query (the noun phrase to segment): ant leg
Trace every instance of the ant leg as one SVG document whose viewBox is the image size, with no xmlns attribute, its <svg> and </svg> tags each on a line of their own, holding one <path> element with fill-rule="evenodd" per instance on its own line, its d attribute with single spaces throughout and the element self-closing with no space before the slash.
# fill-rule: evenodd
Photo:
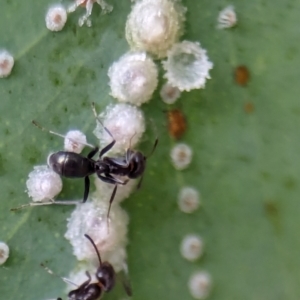
<svg viewBox="0 0 300 300">
<path fill-rule="evenodd" d="M 104 125 L 98 116 L 95 108 L 95 104 L 96 103 L 92 102 L 92 109 L 95 117 L 98 122 L 102 125 L 104 129 L 110 136 L 113 140 L 111 143 L 106 146 L 100 151 L 99 158 L 100 158 L 111 149 L 114 145 L 116 141 L 111 133 L 108 128 L 104 126 Z"/>
<path fill-rule="evenodd" d="M 15 208 L 11 208 L 10 211 L 16 211 L 22 209 L 26 207 L 33 206 L 38 206 L 53 205 L 76 205 L 83 202 L 81 201 L 67 201 L 69 200 L 64 201 L 49 199 L 49 201 L 31 202 L 27 204 L 22 205 Z"/>
<path fill-rule="evenodd" d="M 127 180 L 123 181 L 108 174 L 105 176 L 98 174 L 97 173 L 98 178 L 102 180 L 104 182 L 112 184 L 119 184 L 123 185 L 128 184 L 126 183 L 130 180 Z"/>
<path fill-rule="evenodd" d="M 87 158 L 91 159 L 99 150 L 99 148 L 97 147 L 93 147 L 95 148 L 91 150 L 87 156 Z"/>
<path fill-rule="evenodd" d="M 141 186 L 143 180 L 143 176 L 142 175 L 139 181 L 137 186 L 137 190 L 139 190 Z"/>
<path fill-rule="evenodd" d="M 154 152 L 157 146 L 158 142 L 158 137 L 157 139 L 156 137 L 155 142 L 153 146 L 152 151 L 151 150 L 150 154 L 147 154 L 149 155 L 145 158 L 149 158 Z"/>
<path fill-rule="evenodd" d="M 45 131 L 49 133 L 60 137 L 65 139 L 66 137 L 63 135 L 50 130 L 45 128 L 46 127 L 43 127 L 38 123 L 36 121 L 32 120 L 33 125 L 34 125 L 43 131 Z M 88 143 L 80 143 L 82 144 L 89 147 L 94 149 L 95 147 L 92 145 Z M 73 141 L 71 142 L 77 142 L 71 139 L 69 139 Z"/>
<path fill-rule="evenodd" d="M 43 264 L 41 263 L 40 265 L 50 274 L 59 278 L 63 280 L 65 283 L 74 285 L 74 286 L 78 287 L 78 285 L 73 282 L 69 279 L 64 277 L 62 277 L 56 274 L 50 269 Z M 60 298 L 59 298 L 57 299 L 62 299 Z"/>
<path fill-rule="evenodd" d="M 112 193 L 109 203 L 109 206 L 107 214 L 107 231 L 109 234 L 109 216 L 111 208 L 112 203 L 115 197 L 117 189 L 117 185 L 116 183 Z"/>
<path fill-rule="evenodd" d="M 112 203 L 115 197 L 117 189 L 117 183 L 114 188 L 109 202 L 109 206 L 107 214 L 107 223 L 108 221 L 109 215 Z"/>
<path fill-rule="evenodd" d="M 85 179 L 85 184 L 84 195 L 82 203 L 85 203 L 88 197 L 89 193 L 90 185 L 90 181 L 88 176 L 86 176 Z"/>
<path fill-rule="evenodd" d="M 54 201 L 50 201 L 46 202 L 31 202 L 27 204 L 21 205 L 15 208 L 11 208 L 10 211 L 16 211 L 24 208 L 30 206 L 38 206 L 49 205 L 54 204 Z"/>
<path fill-rule="evenodd" d="M 130 139 L 129 146 L 127 150 L 126 151 L 125 157 L 126 159 L 126 166 L 124 167 L 128 167 L 129 166 L 131 153 L 133 152 L 131 149 L 131 143 L 133 138 L 136 134 L 136 132 L 135 132 Z"/>
<path fill-rule="evenodd" d="M 81 287 L 89 285 L 90 281 L 91 283 L 91 279 L 92 279 L 90 274 L 89 271 L 86 271 L 85 273 L 88 278 L 85 282 L 84 282 L 79 286 Z"/>
<path fill-rule="evenodd" d="M 99 157 L 99 159 L 113 147 L 116 141 L 115 140 L 113 141 L 102 149 L 100 152 Z"/>
</svg>

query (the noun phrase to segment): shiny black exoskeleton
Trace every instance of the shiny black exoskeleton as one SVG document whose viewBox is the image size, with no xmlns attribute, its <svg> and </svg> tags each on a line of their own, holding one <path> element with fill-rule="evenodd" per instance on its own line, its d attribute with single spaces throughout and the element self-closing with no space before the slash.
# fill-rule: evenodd
<svg viewBox="0 0 300 300">
<path fill-rule="evenodd" d="M 97 146 L 85 157 L 79 154 L 73 152 L 59 151 L 50 155 L 48 158 L 48 165 L 57 173 L 62 176 L 70 178 L 85 178 L 85 186 L 83 202 L 87 200 L 89 192 L 90 183 L 89 176 L 95 173 L 102 181 L 115 185 L 110 201 L 110 207 L 114 198 L 118 184 L 126 184 L 128 180 L 124 181 L 112 175 L 125 176 L 130 179 L 134 179 L 142 176 L 145 170 L 147 157 L 142 154 L 141 152 L 128 149 L 125 155 L 120 157 L 101 157 L 112 148 L 115 143 L 114 138 L 112 142 L 101 150 L 99 156 L 98 160 L 94 160 L 93 157 L 99 150 Z M 158 140 L 156 139 L 153 150 L 154 150 L 157 144 Z M 110 208 L 109 206 L 108 215 L 109 215 Z M 140 186 L 141 180 L 138 186 Z"/>
<path fill-rule="evenodd" d="M 141 177 L 138 187 L 140 187 L 142 180 L 142 176 L 145 170 L 147 157 L 138 151 L 135 151 L 129 148 L 123 156 L 119 157 L 103 157 L 114 145 L 116 142 L 109 130 L 104 126 L 103 126 L 104 130 L 111 136 L 112 141 L 100 151 L 97 161 L 93 158 L 99 150 L 99 147 L 94 147 L 86 157 L 77 153 L 65 151 L 60 151 L 50 154 L 48 158 L 48 165 L 57 173 L 62 176 L 69 178 L 85 178 L 85 187 L 84 191 L 83 202 L 86 202 L 89 193 L 90 183 L 89 176 L 95 173 L 102 181 L 115 185 L 110 199 L 108 212 L 107 216 L 109 216 L 110 208 L 116 193 L 118 183 L 123 185 L 128 182 L 128 179 L 135 179 Z M 33 121 L 33 124 L 41 129 L 57 136 L 64 137 L 64 136 L 49 130 L 39 125 L 37 122 Z M 78 202 L 62 201 L 51 201 L 46 204 L 74 204 Z M 100 119 L 98 118 L 93 102 L 92 107 L 96 119 L 103 125 Z M 157 138 L 156 140 L 151 153 L 155 150 L 158 140 Z M 127 177 L 127 179 L 123 180 L 117 177 Z"/>
<path fill-rule="evenodd" d="M 97 254 L 99 262 L 99 266 L 97 270 L 95 276 L 98 282 L 91 283 L 91 277 L 89 273 L 90 272 L 86 272 L 88 279 L 77 288 L 73 290 L 68 293 L 68 300 L 97 300 L 101 298 L 105 292 L 109 292 L 114 288 L 116 279 L 116 274 L 112 265 L 108 262 L 102 262 L 101 259 L 100 254 L 93 240 L 88 234 L 83 235 L 91 242 Z M 128 296 L 132 295 L 130 286 L 124 283 L 123 283 L 126 292 Z M 48 270 L 49 273 L 53 274 L 53 272 Z M 60 297 L 56 300 L 62 300 Z"/>
</svg>

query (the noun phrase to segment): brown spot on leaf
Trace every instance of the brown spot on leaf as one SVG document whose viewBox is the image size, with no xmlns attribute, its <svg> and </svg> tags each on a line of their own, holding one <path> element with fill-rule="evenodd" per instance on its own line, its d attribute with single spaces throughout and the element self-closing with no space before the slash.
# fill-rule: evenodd
<svg viewBox="0 0 300 300">
<path fill-rule="evenodd" d="M 167 112 L 168 122 L 168 128 L 170 136 L 176 139 L 178 139 L 185 133 L 186 129 L 186 121 L 184 116 L 182 112 L 178 109 L 172 109 Z"/>
<path fill-rule="evenodd" d="M 255 108 L 253 103 L 249 102 L 248 102 L 244 104 L 244 111 L 249 114 L 254 112 Z"/>
<path fill-rule="evenodd" d="M 248 68 L 246 66 L 242 65 L 237 67 L 236 66 L 235 72 L 234 74 L 236 83 L 242 86 L 248 85 L 247 84 L 250 78 L 250 74 Z"/>
</svg>

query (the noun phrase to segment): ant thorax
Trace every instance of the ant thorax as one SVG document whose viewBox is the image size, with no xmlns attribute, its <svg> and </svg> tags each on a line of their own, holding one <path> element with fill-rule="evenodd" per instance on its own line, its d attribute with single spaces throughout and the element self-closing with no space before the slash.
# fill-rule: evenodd
<svg viewBox="0 0 300 300">
<path fill-rule="evenodd" d="M 95 164 L 95 168 L 97 173 L 100 174 L 105 174 L 110 173 L 110 166 L 106 163 L 102 161 L 97 161 Z"/>
</svg>

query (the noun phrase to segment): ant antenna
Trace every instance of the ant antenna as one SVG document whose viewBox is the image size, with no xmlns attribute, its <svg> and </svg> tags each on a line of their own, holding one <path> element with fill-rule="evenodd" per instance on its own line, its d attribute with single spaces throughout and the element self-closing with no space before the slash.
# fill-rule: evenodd
<svg viewBox="0 0 300 300">
<path fill-rule="evenodd" d="M 101 267 L 102 263 L 101 259 L 100 254 L 94 242 L 91 237 L 87 234 L 84 234 L 85 237 L 90 241 L 94 248 L 97 254 L 99 261 Z"/>
<path fill-rule="evenodd" d="M 149 152 L 151 153 L 147 155 L 149 156 L 146 156 L 147 160 L 150 156 L 151 157 L 155 150 L 157 146 L 158 142 L 158 138 L 156 138 L 156 139 L 151 152 Z"/>
<path fill-rule="evenodd" d="M 95 102 L 92 102 L 92 110 L 96 119 L 102 126 L 106 132 L 110 135 L 113 140 L 114 138 L 110 132 L 104 125 L 102 121 L 100 119 L 96 111 L 95 104 Z"/>
<path fill-rule="evenodd" d="M 135 132 L 130 139 L 129 145 L 129 149 L 131 149 L 131 144 L 132 140 L 136 134 L 136 132 Z"/>
<path fill-rule="evenodd" d="M 55 135 L 65 139 L 66 137 L 66 136 L 56 132 L 50 130 L 46 128 L 41 126 L 39 123 L 34 120 L 32 120 L 32 124 L 34 125 L 43 131 L 45 131 L 53 135 Z M 88 143 L 83 143 L 81 142 L 79 143 L 94 149 L 95 147 L 92 145 Z M 75 143 L 77 142 L 70 138 L 66 138 L 72 141 L 74 143 Z"/>
<path fill-rule="evenodd" d="M 60 276 L 56 274 L 50 269 L 43 264 L 41 262 L 40 266 L 41 264 L 41 268 L 42 266 L 45 270 L 46 271 L 50 274 L 59 278 L 63 280 L 65 283 L 75 285 L 73 286 L 79 287 L 79 286 L 67 278 L 63 277 Z M 57 298 L 60 299 L 62 298 Z"/>
</svg>

